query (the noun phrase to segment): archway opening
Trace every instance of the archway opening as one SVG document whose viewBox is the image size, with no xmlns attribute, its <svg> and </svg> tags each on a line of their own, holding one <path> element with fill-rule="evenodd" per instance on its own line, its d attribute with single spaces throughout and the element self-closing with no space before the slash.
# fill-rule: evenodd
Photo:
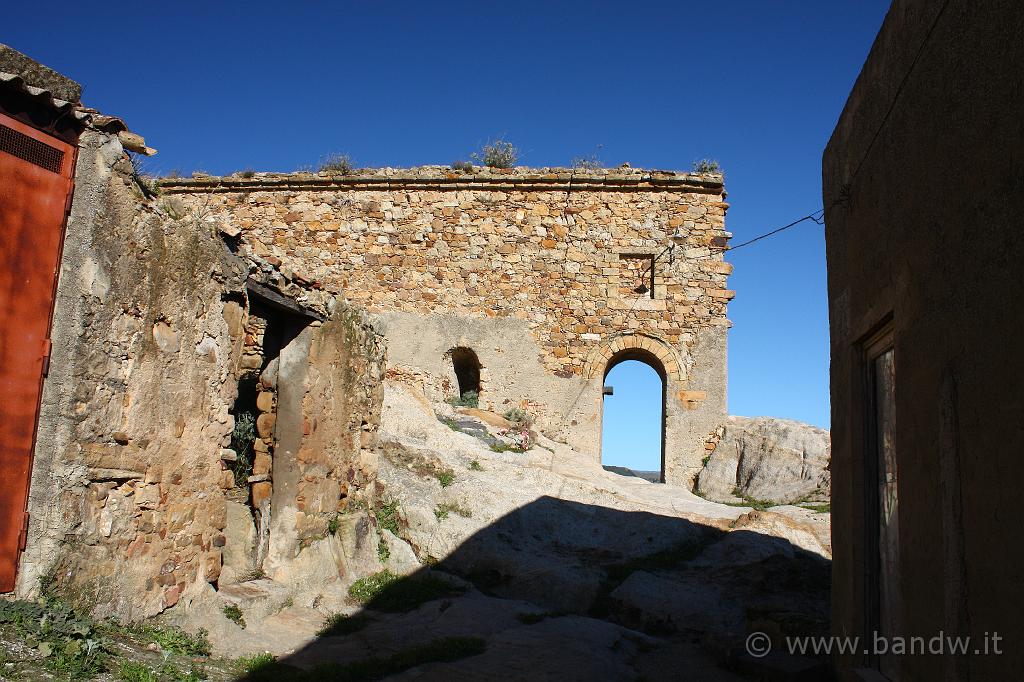
<svg viewBox="0 0 1024 682">
<path fill-rule="evenodd" d="M 656 482 L 664 482 L 665 371 L 661 361 L 650 352 L 637 348 L 627 349 L 612 357 L 605 370 L 602 421 L 601 461 L 606 470 L 626 475 L 634 475 Z"/>
<path fill-rule="evenodd" d="M 451 358 L 458 385 L 458 398 L 462 401 L 475 402 L 481 390 L 480 380 L 481 370 L 481 365 L 477 355 L 472 349 L 464 347 L 457 347 L 450 351 Z"/>
</svg>

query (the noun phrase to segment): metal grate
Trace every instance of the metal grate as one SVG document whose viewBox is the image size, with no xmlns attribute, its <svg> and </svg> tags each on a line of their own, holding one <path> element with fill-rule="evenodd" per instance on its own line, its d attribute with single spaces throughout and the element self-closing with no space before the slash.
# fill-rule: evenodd
<svg viewBox="0 0 1024 682">
<path fill-rule="evenodd" d="M 5 152 L 59 175 L 63 164 L 64 152 L 13 129 L 0 124 L 0 151 Z"/>
</svg>

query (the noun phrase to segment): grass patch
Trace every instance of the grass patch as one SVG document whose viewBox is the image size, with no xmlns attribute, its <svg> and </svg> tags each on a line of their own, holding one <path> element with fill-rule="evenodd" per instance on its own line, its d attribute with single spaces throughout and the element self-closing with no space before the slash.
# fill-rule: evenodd
<svg viewBox="0 0 1024 682">
<path fill-rule="evenodd" d="M 243 613 L 239 606 L 235 604 L 228 604 L 223 607 L 223 612 L 226 617 L 237 625 L 243 629 L 247 628 Z"/>
<path fill-rule="evenodd" d="M 192 635 L 179 628 L 171 626 L 165 627 L 143 624 L 139 625 L 128 626 L 129 632 L 138 639 L 158 644 L 162 650 L 177 654 L 189 656 L 209 656 L 211 652 L 211 646 L 205 629 L 198 630 L 196 635 Z"/>
<path fill-rule="evenodd" d="M 357 580 L 349 589 L 349 595 L 359 604 L 377 611 L 397 613 L 410 611 L 427 602 L 462 591 L 442 580 L 431 576 L 402 579 L 386 570 Z"/>
<path fill-rule="evenodd" d="M 486 643 L 483 639 L 474 637 L 450 637 L 432 641 L 426 644 L 409 648 L 387 657 L 366 659 L 343 664 L 331 663 L 318 666 L 309 673 L 309 680 L 327 679 L 348 682 L 369 682 L 382 679 L 421 665 L 438 662 L 450 662 L 481 654 L 486 650 Z"/>
<path fill-rule="evenodd" d="M 448 518 L 451 513 L 455 513 L 464 518 L 470 518 L 472 515 L 472 511 L 463 507 L 458 502 L 445 502 L 437 505 L 434 511 L 436 519 L 440 521 Z"/>
<path fill-rule="evenodd" d="M 443 417 L 439 420 L 453 431 L 462 432 L 462 429 L 455 420 L 447 417 Z"/>
<path fill-rule="evenodd" d="M 387 543 L 384 538 L 382 533 L 378 533 L 378 537 L 377 552 L 378 558 L 382 563 L 386 563 L 390 559 L 391 551 Z"/>
<path fill-rule="evenodd" d="M 442 488 L 452 485 L 455 479 L 455 474 L 453 470 L 449 469 L 436 470 L 435 475 Z"/>
<path fill-rule="evenodd" d="M 88 616 L 77 613 L 73 608 L 51 592 L 53 581 L 40 579 L 40 588 L 44 598 L 43 603 L 20 600 L 0 600 L 0 624 L 11 626 L 28 646 L 34 647 L 44 660 L 43 665 L 52 672 L 72 680 L 91 678 L 107 669 L 109 653 L 99 628 Z"/>
<path fill-rule="evenodd" d="M 830 503 L 823 503 L 819 504 L 811 503 L 803 503 L 799 505 L 805 509 L 818 513 L 830 513 Z"/>
<path fill-rule="evenodd" d="M 389 571 L 385 570 L 356 580 L 350 587 L 348 591 L 349 595 L 359 604 L 364 605 L 376 598 L 387 586 L 396 581 L 399 577 Z"/>
<path fill-rule="evenodd" d="M 238 680 L 248 682 L 297 682 L 317 679 L 299 668 L 279 662 L 271 653 L 262 653 L 236 659 L 234 666 L 239 676 Z"/>
<path fill-rule="evenodd" d="M 156 671 L 143 663 L 135 661 L 124 661 L 117 673 L 117 679 L 123 682 L 159 682 L 159 678 Z"/>
<path fill-rule="evenodd" d="M 399 502 L 396 500 L 387 500 L 389 501 L 379 503 L 374 512 L 379 528 L 386 529 L 397 536 L 399 532 L 401 519 L 399 508 Z"/>
<path fill-rule="evenodd" d="M 337 613 L 331 615 L 326 618 L 323 625 L 317 634 L 321 637 L 332 637 L 346 635 L 362 630 L 371 623 L 371 618 L 367 615 L 362 613 L 351 615 Z"/>
<path fill-rule="evenodd" d="M 336 534 L 340 527 L 340 514 L 335 514 L 328 523 L 328 533 L 332 536 Z"/>
<path fill-rule="evenodd" d="M 484 469 L 478 460 L 473 459 L 469 464 L 468 468 L 473 471 L 483 471 Z"/>
<path fill-rule="evenodd" d="M 764 500 L 755 498 L 742 494 L 739 488 L 734 488 L 732 494 L 742 500 L 741 502 L 726 502 L 727 506 L 742 507 L 750 507 L 757 511 L 763 511 L 775 506 L 780 506 L 776 502 L 769 500 Z"/>
<path fill-rule="evenodd" d="M 477 391 L 469 390 L 456 397 L 449 400 L 448 403 L 454 407 L 461 407 L 478 408 L 479 404 L 479 395 Z"/>
</svg>

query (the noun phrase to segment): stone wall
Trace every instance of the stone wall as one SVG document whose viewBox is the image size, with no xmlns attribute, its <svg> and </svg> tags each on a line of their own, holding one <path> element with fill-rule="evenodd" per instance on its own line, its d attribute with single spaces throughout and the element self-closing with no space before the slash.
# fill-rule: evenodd
<svg viewBox="0 0 1024 682">
<path fill-rule="evenodd" d="M 240 236 L 242 247 L 276 265 L 286 278 L 344 296 L 348 301 L 366 307 L 387 335 L 391 369 L 426 373 L 425 392 L 437 401 L 458 393 L 448 352 L 455 347 L 472 347 L 483 364 L 481 402 L 499 412 L 513 406 L 528 406 L 545 432 L 599 458 L 600 447 L 601 389 L 605 369 L 629 352 L 658 366 L 666 378 L 666 474 L 671 482 L 688 484 L 700 466 L 706 443 L 725 416 L 725 347 L 729 265 L 721 259 L 729 234 L 724 230 L 725 198 L 721 177 L 623 169 L 574 172 L 563 169 L 454 171 L 438 167 L 361 171 L 355 175 L 304 174 L 164 180 L 161 190 Z M 677 231 L 684 239 L 670 254 L 663 252 Z"/>
<path fill-rule="evenodd" d="M 58 587 L 86 597 L 99 611 L 133 619 L 159 613 L 197 590 L 208 590 L 220 580 L 229 494 L 236 486 L 231 445 L 240 376 L 255 345 L 256 322 L 250 314 L 260 290 L 287 308 L 307 346 L 288 344 L 282 352 L 290 366 L 317 379 L 294 387 L 298 397 L 279 391 L 272 406 L 290 428 L 284 435 L 328 443 L 316 469 L 291 462 L 303 481 L 298 489 L 281 485 L 274 502 L 281 510 L 309 505 L 315 488 L 316 512 L 308 522 L 280 527 L 278 542 L 295 541 L 326 513 L 345 505 L 344 498 L 371 476 L 360 448 L 371 444 L 379 413 L 383 347 L 366 320 L 325 294 L 285 282 L 268 263 L 238 257 L 230 235 L 216 230 L 197 212 L 154 198 L 136 179 L 118 138 L 90 128 L 83 134 L 54 314 L 51 368 L 44 386 L 29 505 L 29 536 L 18 578 L 18 594 L 32 595 L 41 576 L 55 576 Z M 272 475 L 262 475 L 269 486 L 297 452 L 281 446 L 281 426 L 267 433 L 268 450 L 274 453 Z M 344 397 L 325 399 L 316 391 L 332 386 Z"/>
</svg>

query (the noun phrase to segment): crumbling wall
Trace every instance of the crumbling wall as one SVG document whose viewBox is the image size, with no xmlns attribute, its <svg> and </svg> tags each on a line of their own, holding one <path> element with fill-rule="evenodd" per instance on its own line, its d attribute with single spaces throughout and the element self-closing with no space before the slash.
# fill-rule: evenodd
<svg viewBox="0 0 1024 682">
<path fill-rule="evenodd" d="M 132 618 L 149 616 L 218 587 L 225 554 L 238 553 L 240 540 L 227 533 L 230 498 L 240 491 L 248 499 L 251 480 L 235 480 L 237 453 L 231 449 L 239 379 L 260 346 L 253 285 L 298 310 L 306 346 L 287 343 L 281 357 L 313 382 L 277 387 L 269 406 L 298 424 L 298 438 L 317 461 L 315 469 L 292 462 L 300 450 L 280 447 L 281 430 L 270 423 L 264 443 L 273 460 L 252 462 L 270 470 L 253 475 L 270 488 L 279 472 L 295 466 L 297 487 L 274 489 L 283 496 L 280 508 L 299 507 L 303 496 L 316 502 L 310 523 L 282 527 L 279 543 L 306 533 L 373 474 L 360 463 L 360 449 L 378 425 L 383 344 L 360 316 L 321 292 L 299 289 L 265 261 L 241 259 L 229 232 L 202 208 L 152 196 L 136 178 L 118 139 L 93 129 L 83 136 L 55 310 L 51 371 L 45 382 L 30 500 L 29 536 L 19 575 L 19 594 L 31 595 L 39 577 L 53 575 L 59 588 L 84 597 L 101 612 Z M 338 396 L 306 397 L 307 390 L 336 389 Z M 333 315 L 325 325 L 312 322 Z"/>
<path fill-rule="evenodd" d="M 593 372 L 594 359 L 623 335 L 643 336 L 665 351 L 676 367 L 666 391 L 667 472 L 670 482 L 686 485 L 700 468 L 707 439 L 725 419 L 726 307 L 733 294 L 725 285 L 733 266 L 724 262 L 726 202 L 721 177 L 628 169 L 573 171 L 565 169 L 476 169 L 467 173 L 437 167 L 363 170 L 354 175 L 302 174 L 217 178 L 207 176 L 163 181 L 160 186 L 188 206 L 202 206 L 238 234 L 242 247 L 278 266 L 287 278 L 338 294 L 368 309 L 387 336 L 391 370 L 424 377 L 424 393 L 437 401 L 457 395 L 449 353 L 453 347 L 469 347 L 481 358 L 481 405 L 501 412 L 511 407 L 530 407 L 543 431 L 599 458 L 603 371 Z M 681 241 L 670 255 L 665 250 L 675 235 Z"/>
</svg>

